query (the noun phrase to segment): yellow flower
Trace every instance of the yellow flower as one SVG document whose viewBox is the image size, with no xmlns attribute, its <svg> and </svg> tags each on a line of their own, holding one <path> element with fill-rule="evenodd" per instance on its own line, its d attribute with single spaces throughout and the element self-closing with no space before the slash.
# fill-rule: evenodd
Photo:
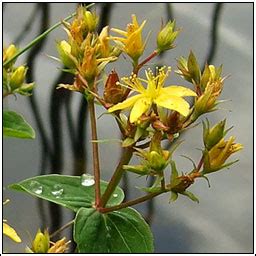
<svg viewBox="0 0 256 256">
<path fill-rule="evenodd" d="M 130 89 L 139 93 L 138 95 L 133 96 L 118 104 L 112 107 L 107 111 L 112 112 L 127 108 L 132 107 L 130 115 L 130 122 L 133 123 L 137 121 L 141 116 L 149 110 L 152 104 L 155 104 L 162 107 L 179 112 L 181 115 L 186 116 L 188 115 L 190 106 L 182 97 L 189 96 L 196 96 L 195 92 L 187 88 L 180 86 L 175 85 L 166 87 L 164 89 L 164 83 L 170 72 L 170 67 L 165 73 L 165 67 L 162 67 L 155 77 L 150 69 L 144 73 L 146 73 L 147 80 L 139 78 L 135 75 L 129 78 L 124 78 L 122 79 L 126 84 Z M 147 89 L 142 85 L 141 81 L 147 83 Z"/>
<path fill-rule="evenodd" d="M 121 42 L 121 49 L 125 52 L 135 61 L 137 61 L 144 51 L 145 45 L 142 38 L 142 30 L 146 22 L 146 20 L 145 19 L 139 27 L 139 25 L 137 21 L 136 15 L 132 15 L 132 23 L 128 24 L 126 30 L 127 31 L 125 31 L 118 29 L 112 28 L 111 30 L 125 37 L 112 37 L 111 39 L 115 40 L 113 41 Z"/>
</svg>

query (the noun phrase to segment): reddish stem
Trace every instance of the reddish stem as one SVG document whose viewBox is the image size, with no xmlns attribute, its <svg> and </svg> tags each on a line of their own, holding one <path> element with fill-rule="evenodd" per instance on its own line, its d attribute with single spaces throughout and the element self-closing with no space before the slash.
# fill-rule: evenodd
<svg viewBox="0 0 256 256">
<path fill-rule="evenodd" d="M 153 58 L 158 55 L 158 51 L 154 50 L 156 51 L 152 51 L 154 52 L 152 53 L 144 60 L 139 64 L 137 66 L 134 70 L 133 73 L 137 75 L 140 69 L 148 62 Z"/>
<path fill-rule="evenodd" d="M 131 206 L 138 204 L 153 198 L 165 192 L 167 192 L 167 190 L 162 190 L 158 192 L 151 193 L 145 196 L 137 198 L 138 199 L 131 200 L 124 203 L 119 204 L 121 205 L 112 206 L 114 207 L 101 208 L 97 209 L 102 213 L 106 213 L 111 212 L 117 210 L 118 210 Z"/>
<path fill-rule="evenodd" d="M 100 197 L 101 197 L 100 186 L 100 174 L 99 157 L 98 146 L 97 142 L 93 142 L 92 144 L 93 154 L 93 166 L 94 170 L 95 188 L 95 205 L 96 207 L 100 207 L 101 206 L 101 202 Z M 91 128 L 92 140 L 97 141 L 97 130 L 95 113 L 94 100 L 89 100 L 88 103 L 88 107 L 90 115 L 91 124 Z"/>
</svg>

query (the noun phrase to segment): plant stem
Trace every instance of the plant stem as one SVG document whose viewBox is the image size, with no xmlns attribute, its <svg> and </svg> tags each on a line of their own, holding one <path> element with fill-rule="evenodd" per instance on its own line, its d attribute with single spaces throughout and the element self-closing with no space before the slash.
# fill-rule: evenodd
<svg viewBox="0 0 256 256">
<path fill-rule="evenodd" d="M 135 62 L 134 66 L 133 73 L 137 75 L 139 71 L 143 66 L 144 65 L 153 58 L 159 54 L 160 53 L 156 50 L 154 50 L 147 58 L 137 65 L 136 64 Z M 130 92 L 130 90 L 131 89 L 127 88 L 124 94 L 123 99 L 124 101 L 127 98 Z"/>
<path fill-rule="evenodd" d="M 51 239 L 53 237 L 62 231 L 70 226 L 74 223 L 74 219 L 70 221 L 60 228 L 51 234 L 50 237 Z"/>
<path fill-rule="evenodd" d="M 93 158 L 94 180 L 95 178 L 95 204 L 96 208 L 101 206 L 101 202 L 100 197 L 101 197 L 100 188 L 100 174 L 99 157 L 98 146 L 97 142 L 92 142 Z M 90 100 L 88 100 L 88 107 L 90 116 L 91 126 L 91 136 L 93 141 L 97 141 L 97 130 L 95 112 L 94 99 Z"/>
<path fill-rule="evenodd" d="M 119 183 L 121 179 L 123 172 L 123 165 L 124 165 L 128 164 L 132 156 L 133 150 L 132 146 L 127 148 L 124 148 L 123 151 L 122 156 L 118 165 L 107 187 L 101 199 L 102 207 L 104 207 L 107 203 L 110 197 Z"/>
<path fill-rule="evenodd" d="M 198 172 L 199 172 L 204 162 L 204 156 L 203 154 L 200 160 L 196 169 Z"/>
<path fill-rule="evenodd" d="M 156 56 L 158 55 L 158 51 L 156 50 L 154 50 L 147 58 L 137 65 L 137 66 L 134 70 L 134 74 L 135 74 L 137 75 L 140 69 L 148 62 Z"/>
<path fill-rule="evenodd" d="M 117 210 L 118 210 L 131 206 L 138 204 L 153 198 L 159 195 L 168 191 L 170 190 L 162 190 L 157 192 L 156 192 L 148 194 L 148 195 L 141 197 L 138 198 L 133 200 L 128 201 L 112 207 L 102 208 L 100 210 L 101 213 L 106 213 L 111 212 Z"/>
<path fill-rule="evenodd" d="M 12 61 L 18 57 L 26 51 L 32 47 L 40 41 L 52 31 L 61 25 L 63 21 L 67 21 L 76 15 L 76 12 L 73 13 L 61 21 L 57 23 L 48 29 L 43 33 L 37 37 L 29 43 L 22 49 L 18 52 L 11 58 L 5 62 L 4 61 L 3 67 L 4 67 L 10 63 Z M 93 3 L 89 5 L 86 7 L 88 8 L 94 5 L 94 3 Z"/>
</svg>

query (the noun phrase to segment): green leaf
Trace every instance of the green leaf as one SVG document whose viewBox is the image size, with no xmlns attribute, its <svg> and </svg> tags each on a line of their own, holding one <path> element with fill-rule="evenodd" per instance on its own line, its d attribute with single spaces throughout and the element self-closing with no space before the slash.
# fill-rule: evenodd
<svg viewBox="0 0 256 256">
<path fill-rule="evenodd" d="M 187 191 L 183 191 L 185 192 L 180 193 L 188 197 L 193 201 L 199 203 L 199 199 L 191 192 Z"/>
<path fill-rule="evenodd" d="M 81 253 L 153 253 L 153 237 L 149 226 L 138 212 L 132 208 L 127 208 L 105 214 L 99 212 L 92 208 L 81 208 L 77 213 L 74 225 L 74 234 L 73 232 L 74 239 L 77 244 L 78 252 Z"/>
<path fill-rule="evenodd" d="M 93 176 L 88 175 L 76 176 L 70 176 L 53 174 L 51 175 L 45 175 L 33 177 L 14 184 L 9 185 L 9 188 L 25 192 L 29 194 L 52 202 L 63 206 L 76 212 L 82 207 L 91 207 L 95 199 L 95 191 Z M 107 206 L 112 206 L 120 204 L 124 198 L 124 194 L 121 188 L 118 187 L 114 192 L 112 196 L 109 201 Z M 104 192 L 107 186 L 107 182 L 101 180 L 101 193 Z"/>
<path fill-rule="evenodd" d="M 136 141 L 132 138 L 128 137 L 123 141 L 122 146 L 123 147 L 128 147 L 134 144 L 135 142 Z"/>
<path fill-rule="evenodd" d="M 172 202 L 176 201 L 178 197 L 178 193 L 171 191 L 171 195 L 169 201 Z"/>
<path fill-rule="evenodd" d="M 14 137 L 19 138 L 34 139 L 35 137 L 35 132 L 32 127 L 28 124 L 22 116 L 13 111 L 4 111 L 3 114 L 3 135 L 7 137 Z"/>
</svg>

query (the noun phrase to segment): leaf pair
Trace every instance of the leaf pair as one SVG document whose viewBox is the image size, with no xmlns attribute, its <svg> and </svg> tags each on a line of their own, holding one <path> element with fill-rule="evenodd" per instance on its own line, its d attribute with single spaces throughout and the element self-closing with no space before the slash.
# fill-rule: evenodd
<svg viewBox="0 0 256 256">
<path fill-rule="evenodd" d="M 138 212 L 131 208 L 127 208 L 104 214 L 100 213 L 93 207 L 95 196 L 94 180 L 92 176 L 87 175 L 77 176 L 70 176 L 53 174 L 34 177 L 11 185 L 8 187 L 16 190 L 21 191 L 40 198 L 60 205 L 76 212 L 76 216 L 74 224 L 74 239 L 77 244 L 78 252 L 83 253 L 143 253 L 153 252 L 153 237 L 149 227 Z M 124 194 L 121 188 L 117 187 L 113 193 L 106 207 L 108 207 L 120 204 L 124 198 Z M 101 180 L 101 191 L 104 192 L 107 186 L 107 182 Z"/>
</svg>

